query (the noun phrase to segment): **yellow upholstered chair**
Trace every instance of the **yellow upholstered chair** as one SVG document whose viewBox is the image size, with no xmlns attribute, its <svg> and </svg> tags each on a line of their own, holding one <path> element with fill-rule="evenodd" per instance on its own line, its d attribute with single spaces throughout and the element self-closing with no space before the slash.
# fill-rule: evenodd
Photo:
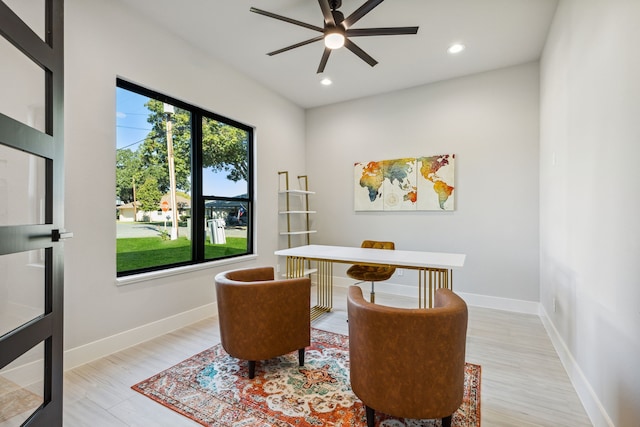
<svg viewBox="0 0 640 427">
<path fill-rule="evenodd" d="M 386 266 L 364 265 L 359 265 L 357 264 L 350 267 L 347 271 L 347 276 L 360 282 L 371 282 L 370 302 L 375 302 L 375 282 L 387 280 L 395 273 L 395 267 Z M 377 241 L 369 240 L 364 240 L 361 245 L 362 248 L 368 248 L 394 250 L 395 248 L 394 242 Z"/>
<path fill-rule="evenodd" d="M 248 361 L 249 378 L 253 378 L 255 374 L 256 361 L 266 360 L 298 350 L 300 367 L 304 365 L 305 347 L 310 346 L 310 295 L 311 283 L 309 277 L 274 280 L 274 270 L 271 266 L 228 271 L 216 275 L 215 279 L 221 343 L 225 351 L 233 357 Z"/>
<path fill-rule="evenodd" d="M 451 426 L 452 416 L 462 404 L 464 389 L 466 336 L 468 317 L 467 304 L 449 289 L 441 288 L 436 290 L 434 308 L 424 309 L 412 309 L 391 307 L 369 303 L 363 298 L 361 288 L 352 285 L 348 291 L 349 342 L 350 356 L 350 379 L 353 392 L 365 404 L 368 427 L 373 427 L 376 410 L 391 416 L 418 419 L 432 419 L 441 418 L 443 427 Z"/>
</svg>

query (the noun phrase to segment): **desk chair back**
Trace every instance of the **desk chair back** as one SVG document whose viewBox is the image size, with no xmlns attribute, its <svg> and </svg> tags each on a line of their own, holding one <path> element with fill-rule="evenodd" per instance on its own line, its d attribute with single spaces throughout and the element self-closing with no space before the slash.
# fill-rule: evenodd
<svg viewBox="0 0 640 427">
<path fill-rule="evenodd" d="M 360 282 L 371 282 L 370 302 L 375 302 L 375 282 L 388 280 L 395 273 L 395 267 L 385 266 L 359 265 L 352 265 L 347 271 L 347 276 Z M 394 242 L 384 241 L 364 240 L 361 245 L 362 248 L 384 249 L 389 250 L 394 250 L 395 246 Z"/>
</svg>

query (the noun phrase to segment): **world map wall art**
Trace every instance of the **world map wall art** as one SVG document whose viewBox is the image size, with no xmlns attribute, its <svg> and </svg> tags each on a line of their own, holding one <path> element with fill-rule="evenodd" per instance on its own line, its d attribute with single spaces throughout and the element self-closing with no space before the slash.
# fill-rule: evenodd
<svg viewBox="0 0 640 427">
<path fill-rule="evenodd" d="M 445 154 L 441 155 L 354 163 L 354 178 L 355 200 L 354 206 L 356 211 L 412 211 L 421 210 L 450 211 L 454 210 L 454 176 L 455 154 Z"/>
</svg>

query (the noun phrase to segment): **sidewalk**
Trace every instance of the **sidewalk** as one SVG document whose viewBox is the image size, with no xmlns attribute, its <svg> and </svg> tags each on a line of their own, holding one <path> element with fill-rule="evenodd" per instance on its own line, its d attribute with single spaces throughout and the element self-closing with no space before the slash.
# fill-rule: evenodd
<svg viewBox="0 0 640 427">
<path fill-rule="evenodd" d="M 117 238 L 151 237 L 156 237 L 160 236 L 160 232 L 165 227 L 146 223 L 126 222 L 117 222 Z M 225 237 L 246 237 L 247 233 L 247 227 L 242 227 L 234 226 L 225 228 Z M 179 227 L 179 236 L 186 236 L 187 231 L 187 227 Z M 167 222 L 167 231 L 170 232 L 171 228 L 171 223 Z"/>
</svg>

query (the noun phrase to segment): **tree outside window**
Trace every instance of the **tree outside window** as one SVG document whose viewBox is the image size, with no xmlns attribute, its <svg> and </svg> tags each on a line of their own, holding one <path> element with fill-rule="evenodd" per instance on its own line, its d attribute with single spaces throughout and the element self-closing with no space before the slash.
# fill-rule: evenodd
<svg viewBox="0 0 640 427">
<path fill-rule="evenodd" d="M 244 255 L 252 252 L 252 195 L 251 176 L 253 128 L 119 79 L 117 85 L 116 211 L 117 221 L 117 271 L 119 276 Z"/>
</svg>

